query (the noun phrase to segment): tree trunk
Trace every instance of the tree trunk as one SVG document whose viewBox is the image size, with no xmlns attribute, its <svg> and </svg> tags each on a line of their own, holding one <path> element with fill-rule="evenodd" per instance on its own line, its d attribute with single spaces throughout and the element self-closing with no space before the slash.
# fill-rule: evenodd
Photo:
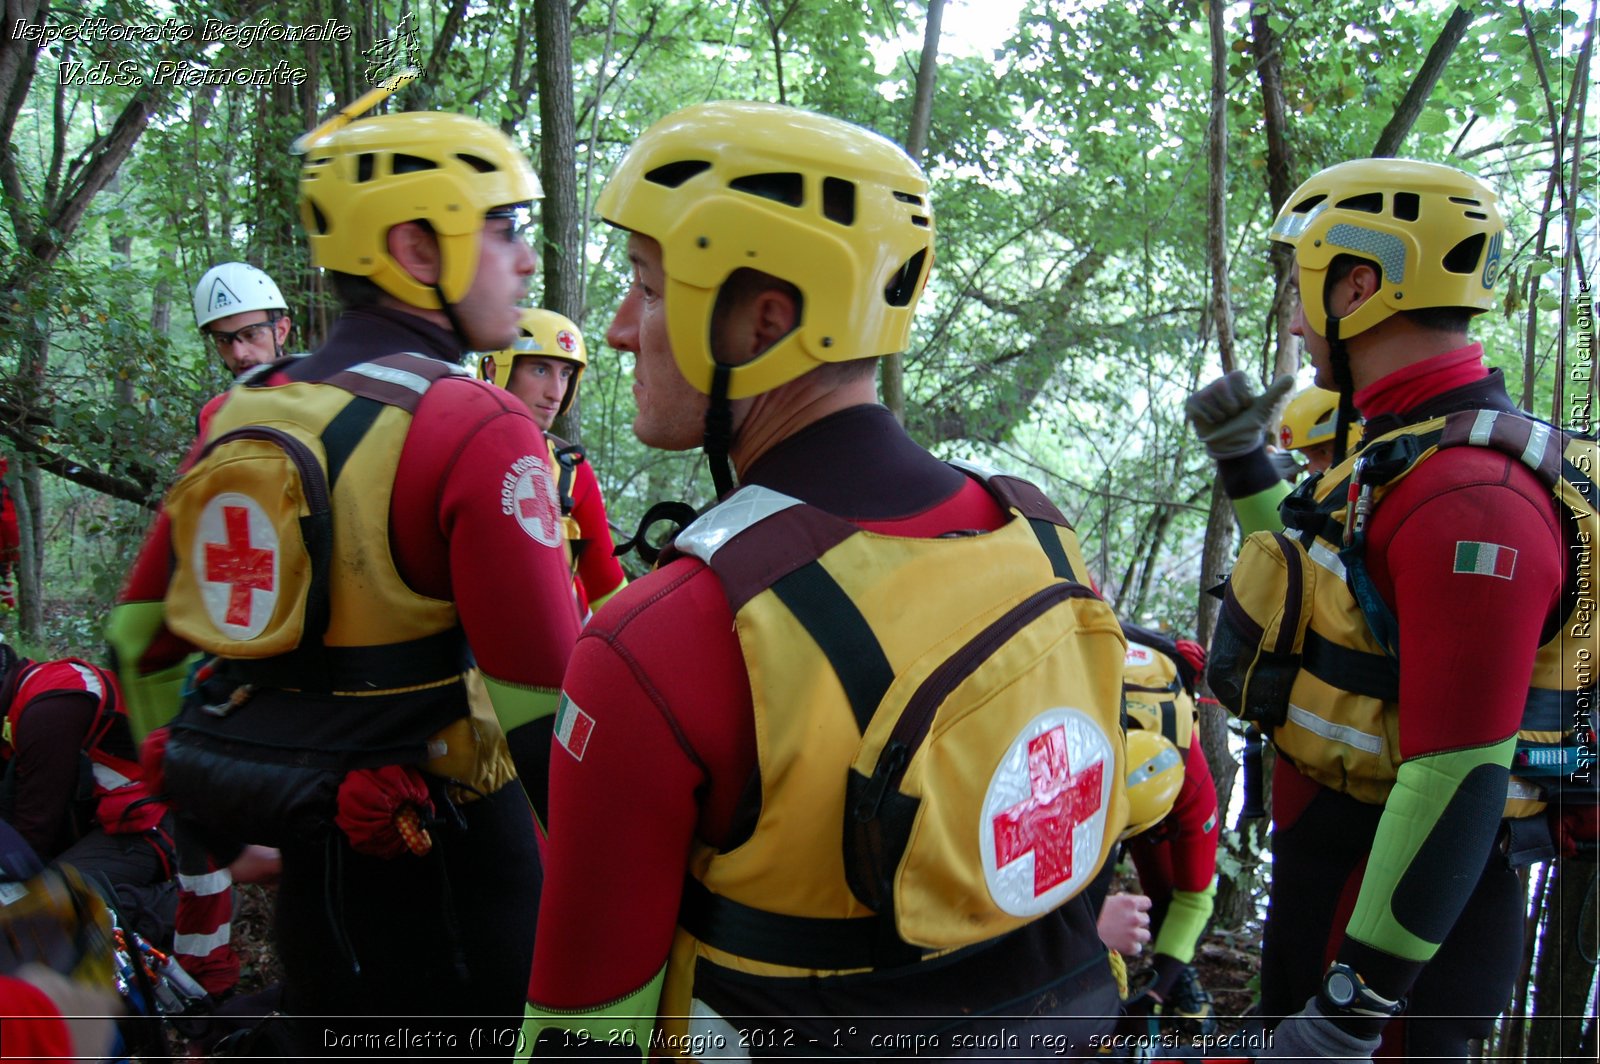
<svg viewBox="0 0 1600 1064">
<path fill-rule="evenodd" d="M 1588 1005 L 1597 971 L 1592 951 L 1596 942 L 1595 890 L 1597 865 L 1593 860 L 1557 859 L 1546 897 L 1544 930 L 1534 973 L 1533 1011 L 1528 1030 L 1528 1059 L 1578 1060 L 1586 1038 L 1585 1022 L 1593 1023 Z"/>
<path fill-rule="evenodd" d="M 929 0 L 923 46 L 916 77 L 912 112 L 905 144 L 908 155 L 920 163 L 925 153 L 937 72 L 938 47 L 942 31 L 942 15 L 944 0 Z M 905 418 L 904 371 L 904 354 L 897 352 L 884 357 L 881 369 L 882 401 L 903 425 Z"/>
<path fill-rule="evenodd" d="M 1287 130 L 1287 106 L 1283 91 L 1281 42 L 1269 22 L 1270 4 L 1257 0 L 1251 10 L 1251 35 L 1262 96 L 1262 106 L 1267 146 L 1266 171 L 1270 206 L 1274 215 L 1284 206 L 1293 190 L 1294 161 Z M 1271 377 L 1294 372 L 1298 362 L 1298 345 L 1289 330 L 1294 309 L 1288 295 L 1293 263 L 1293 249 L 1273 240 L 1268 247 L 1276 287 L 1272 312 L 1274 340 Z"/>
<path fill-rule="evenodd" d="M 582 313 L 583 284 L 575 162 L 577 157 L 572 84 L 572 32 L 570 7 L 565 2 L 539 2 L 535 4 L 535 54 L 540 114 L 540 173 L 544 191 L 541 232 L 543 268 L 542 306 L 578 321 Z M 556 433 L 573 442 L 580 442 L 579 398 L 555 426 Z"/>
<path fill-rule="evenodd" d="M 1457 5 L 1433 44 L 1423 64 L 1388 124 L 1380 135 L 1372 153 L 1373 157 L 1391 157 L 1395 156 L 1424 107 L 1452 54 L 1461 41 L 1472 20 L 1471 13 Z"/>
</svg>

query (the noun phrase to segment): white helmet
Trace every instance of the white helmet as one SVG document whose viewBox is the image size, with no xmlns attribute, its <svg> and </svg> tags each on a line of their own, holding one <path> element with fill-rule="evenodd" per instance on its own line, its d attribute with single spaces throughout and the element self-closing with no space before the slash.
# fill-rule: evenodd
<svg viewBox="0 0 1600 1064">
<path fill-rule="evenodd" d="M 193 305 L 197 326 L 203 328 L 216 319 L 253 310 L 278 310 L 287 312 L 287 305 L 277 286 L 270 277 L 258 268 L 242 262 L 226 262 L 213 267 L 200 280 L 193 291 Z"/>
</svg>

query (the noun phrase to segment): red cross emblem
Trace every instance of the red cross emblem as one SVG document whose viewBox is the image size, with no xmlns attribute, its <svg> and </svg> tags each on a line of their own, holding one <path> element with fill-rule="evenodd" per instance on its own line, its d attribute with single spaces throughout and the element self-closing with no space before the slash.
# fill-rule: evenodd
<svg viewBox="0 0 1600 1064">
<path fill-rule="evenodd" d="M 273 550 L 251 547 L 248 510 L 240 506 L 223 506 L 226 539 L 225 543 L 205 542 L 205 580 L 229 585 L 229 596 L 225 620 L 227 624 L 248 628 L 251 618 L 251 590 L 273 591 Z"/>
<path fill-rule="evenodd" d="M 1065 726 L 1059 725 L 1028 742 L 1028 759 L 1031 795 L 993 818 L 996 866 L 1003 867 L 1032 851 L 1035 860 L 1033 889 L 1035 898 L 1072 877 L 1074 829 L 1100 810 L 1104 761 L 1098 762 L 1075 775 L 1071 770 Z"/>
<path fill-rule="evenodd" d="M 577 340 L 574 334 L 567 330 L 560 330 L 557 335 L 557 344 L 563 351 L 569 354 L 573 353 L 577 347 Z"/>
<path fill-rule="evenodd" d="M 551 524 L 548 501 L 538 496 L 520 498 L 518 502 L 519 512 L 524 519 L 538 523 L 542 529 Z"/>
</svg>

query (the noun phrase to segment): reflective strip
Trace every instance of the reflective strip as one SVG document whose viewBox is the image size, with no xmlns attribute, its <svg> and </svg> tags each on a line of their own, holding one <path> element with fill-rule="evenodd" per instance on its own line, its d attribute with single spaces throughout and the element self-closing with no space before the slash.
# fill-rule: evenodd
<svg viewBox="0 0 1600 1064">
<path fill-rule="evenodd" d="M 79 675 L 87 692 L 100 697 L 104 695 L 104 687 L 97 672 L 91 668 L 77 663 L 72 663 L 72 667 Z"/>
<path fill-rule="evenodd" d="M 1476 446 L 1490 446 L 1490 440 L 1498 413 L 1492 410 L 1480 410 L 1476 416 L 1468 436 L 1469 444 Z"/>
<path fill-rule="evenodd" d="M 1307 552 L 1310 558 L 1316 563 L 1333 574 L 1341 581 L 1346 580 L 1346 568 L 1336 553 L 1324 544 L 1318 541 L 1313 541 Z"/>
<path fill-rule="evenodd" d="M 1543 788 L 1512 775 L 1508 780 L 1507 795 L 1508 800 L 1521 800 L 1542 801 L 1546 799 L 1546 794 Z"/>
<path fill-rule="evenodd" d="M 687 1022 L 687 1032 L 691 1044 L 697 1047 L 696 1060 L 721 1060 L 741 1062 L 748 1062 L 752 1059 L 742 1048 L 745 1044 L 744 1037 L 731 1023 L 696 997 L 691 1003 L 691 1012 Z"/>
<path fill-rule="evenodd" d="M 1537 422 L 1532 425 L 1528 442 L 1521 456 L 1522 462 L 1536 471 L 1540 468 L 1551 436 L 1550 427 Z"/>
<path fill-rule="evenodd" d="M 1383 742 L 1381 738 L 1348 726 L 1333 724 L 1303 708 L 1290 703 L 1287 718 L 1306 730 L 1323 738 L 1349 746 L 1375 756 L 1381 754 Z"/>
<path fill-rule="evenodd" d="M 1385 281 L 1394 285 L 1405 284 L 1406 248 L 1401 239 L 1393 234 L 1350 223 L 1339 223 L 1329 227 L 1325 240 L 1330 245 L 1366 253 L 1378 259 L 1383 268 Z"/>
<path fill-rule="evenodd" d="M 736 535 L 778 512 L 802 504 L 799 500 L 760 486 L 750 486 L 741 489 L 689 525 L 675 540 L 676 549 L 709 563 L 716 552 Z"/>
<path fill-rule="evenodd" d="M 229 945 L 231 941 L 231 924 L 225 922 L 213 932 L 203 934 L 195 933 L 175 934 L 173 950 L 174 954 L 195 957 L 204 957 L 221 947 Z"/>
<path fill-rule="evenodd" d="M 511 350 L 519 352 L 538 352 L 544 350 L 535 338 L 523 336 L 513 343 Z"/>
<path fill-rule="evenodd" d="M 354 373 L 375 380 L 392 384 L 406 388 L 420 395 L 425 394 L 430 383 L 426 378 L 408 371 L 367 363 L 351 366 L 346 372 Z"/>
<path fill-rule="evenodd" d="M 130 785 L 135 782 L 106 765 L 98 762 L 92 762 L 92 774 L 97 785 L 107 791 L 114 791 Z"/>
<path fill-rule="evenodd" d="M 948 462 L 950 466 L 964 471 L 986 483 L 993 478 L 1005 475 L 1002 471 L 992 466 L 975 461 L 962 459 L 955 459 Z"/>
<path fill-rule="evenodd" d="M 177 876 L 179 889 L 197 896 L 214 896 L 225 892 L 231 888 L 233 882 L 230 871 L 225 867 L 209 873 L 197 875 L 186 875 L 181 873 Z"/>
</svg>

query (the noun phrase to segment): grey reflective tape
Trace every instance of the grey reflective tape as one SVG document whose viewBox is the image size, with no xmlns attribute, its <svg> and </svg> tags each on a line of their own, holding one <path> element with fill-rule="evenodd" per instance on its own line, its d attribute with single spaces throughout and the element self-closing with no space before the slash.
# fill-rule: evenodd
<svg viewBox="0 0 1600 1064">
<path fill-rule="evenodd" d="M 1404 283 L 1406 255 L 1404 242 L 1398 237 L 1391 234 L 1348 223 L 1340 223 L 1330 227 L 1325 240 L 1330 245 L 1361 252 L 1374 258 L 1382 265 L 1385 281 L 1391 284 Z"/>
<path fill-rule="evenodd" d="M 349 372 L 409 389 L 420 395 L 425 394 L 429 386 L 429 381 L 425 377 L 406 371 L 370 363 L 364 363 L 349 367 Z"/>
<path fill-rule="evenodd" d="M 675 540 L 676 549 L 709 563 L 716 551 L 735 536 L 775 513 L 802 504 L 799 500 L 756 484 L 740 489 L 726 500 L 691 523 Z"/>
<path fill-rule="evenodd" d="M 1533 423 L 1528 442 L 1521 456 L 1522 462 L 1532 469 L 1539 470 L 1551 437 L 1551 433 L 1549 427 L 1541 423 Z"/>
<path fill-rule="evenodd" d="M 1490 410 L 1480 410 L 1475 417 L 1473 426 L 1469 433 L 1469 441 L 1472 446 L 1489 446 L 1495 423 L 1498 416 L 1497 412 Z"/>
<path fill-rule="evenodd" d="M 1511 776 L 1508 780 L 1507 795 L 1508 800 L 1520 800 L 1543 801 L 1547 798 L 1545 790 L 1538 786 L 1515 776 Z"/>
<path fill-rule="evenodd" d="M 1323 543 L 1319 542 L 1313 542 L 1306 552 L 1314 562 L 1334 575 L 1342 582 L 1346 577 L 1346 569 L 1338 555 Z"/>
<path fill-rule="evenodd" d="M 1346 745 L 1374 756 L 1381 754 L 1383 743 L 1382 737 L 1369 734 L 1348 726 L 1335 724 L 1291 703 L 1288 709 L 1288 719 L 1306 730 L 1323 738 Z"/>
</svg>

